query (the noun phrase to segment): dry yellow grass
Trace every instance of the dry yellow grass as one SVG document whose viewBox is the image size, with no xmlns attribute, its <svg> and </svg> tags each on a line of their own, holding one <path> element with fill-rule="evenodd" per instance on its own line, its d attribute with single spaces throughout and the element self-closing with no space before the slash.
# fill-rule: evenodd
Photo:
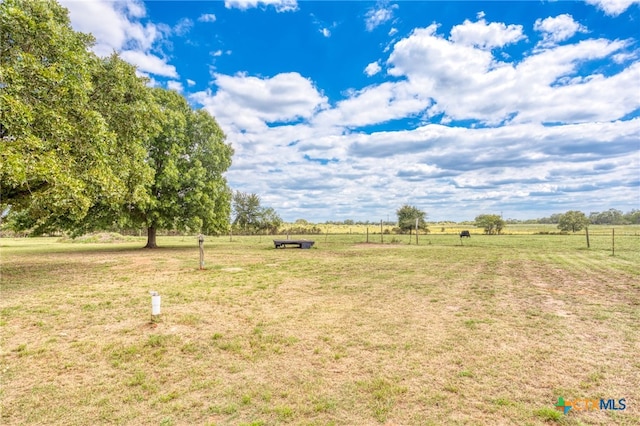
<svg viewBox="0 0 640 426">
<path fill-rule="evenodd" d="M 49 240 L 2 240 L 2 297 L 0 301 L 2 398 L 2 424 L 218 424 L 222 425 L 321 424 L 377 424 L 400 425 L 449 424 L 545 424 L 557 398 L 627 398 L 626 411 L 575 412 L 561 418 L 561 424 L 640 424 L 640 287 L 637 237 L 622 241 L 616 258 L 604 250 L 583 250 L 581 237 L 474 237 L 462 247 L 454 238 L 433 236 L 421 245 L 358 244 L 343 238 L 318 239 L 314 250 L 274 250 L 269 239 L 243 237 L 206 239 L 207 270 L 199 271 L 196 240 L 178 237 L 161 239 L 162 249 L 149 251 L 136 248 L 141 243 L 95 244 L 64 244 Z M 162 294 L 162 314 L 159 321 L 151 322 L 149 289 Z"/>
</svg>

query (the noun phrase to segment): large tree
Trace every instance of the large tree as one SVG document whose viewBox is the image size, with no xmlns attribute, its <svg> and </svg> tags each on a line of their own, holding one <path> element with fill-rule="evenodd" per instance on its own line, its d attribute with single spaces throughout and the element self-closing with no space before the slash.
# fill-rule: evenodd
<svg viewBox="0 0 640 426">
<path fill-rule="evenodd" d="M 203 110 L 192 110 L 184 98 L 176 92 L 156 88 L 151 90 L 160 111 L 160 132 L 150 142 L 147 148 L 147 162 L 153 170 L 153 181 L 148 189 L 150 198 L 147 200 L 142 197 L 139 203 L 131 203 L 125 208 L 130 224 L 144 224 L 148 232 L 147 248 L 157 248 L 156 235 L 158 229 L 165 229 L 211 233 L 219 233 L 228 229 L 228 219 L 230 212 L 230 192 L 223 174 L 231 164 L 233 151 L 230 145 L 225 142 L 225 136 L 213 117 Z"/>
<path fill-rule="evenodd" d="M 398 220 L 398 227 L 404 232 L 408 231 L 411 232 L 416 226 L 416 220 L 418 220 L 418 228 L 427 230 L 426 221 L 426 212 L 419 210 L 416 206 L 404 205 L 396 211 L 397 216 Z"/>
<path fill-rule="evenodd" d="M 102 117 L 90 108 L 91 72 L 93 57 L 87 50 L 93 37 L 72 31 L 66 10 L 53 1 L 6 0 L 0 3 L 0 124 L 2 140 L 0 150 L 0 179 L 2 204 L 11 206 L 13 211 L 25 211 L 35 226 L 55 226 L 83 218 L 95 197 L 109 197 L 116 191 L 120 179 L 110 170 L 111 160 L 104 155 L 113 141 Z"/>
<path fill-rule="evenodd" d="M 589 220 L 583 212 L 571 210 L 573 211 L 568 211 L 561 216 L 558 224 L 558 228 L 562 231 L 567 231 L 576 232 L 589 225 Z"/>
<path fill-rule="evenodd" d="M 151 118 L 151 97 L 144 81 L 135 75 L 135 68 L 115 56 L 101 59 L 89 52 L 92 36 L 72 31 L 66 10 L 53 1 L 8 0 L 0 3 L 0 194 L 3 207 L 9 206 L 14 222 L 37 233 L 63 229 L 77 233 L 112 223 L 123 203 L 131 201 L 140 202 L 152 177 L 152 170 L 145 162 L 145 144 L 156 129 Z"/>
</svg>

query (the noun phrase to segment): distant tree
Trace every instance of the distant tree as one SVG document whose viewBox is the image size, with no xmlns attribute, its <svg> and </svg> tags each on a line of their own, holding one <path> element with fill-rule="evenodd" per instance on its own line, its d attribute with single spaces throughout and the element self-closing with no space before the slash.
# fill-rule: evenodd
<svg viewBox="0 0 640 426">
<path fill-rule="evenodd" d="M 283 221 L 273 208 L 261 206 L 261 202 L 260 197 L 256 194 L 252 194 L 236 191 L 233 196 L 232 208 L 234 217 L 233 222 L 234 227 L 246 234 L 252 234 L 258 232 L 265 232 L 274 234 L 278 232 L 278 228 L 282 225 Z"/>
<path fill-rule="evenodd" d="M 500 215 L 492 214 L 484 214 L 476 217 L 475 220 L 475 226 L 480 227 L 484 229 L 485 234 L 491 235 L 500 234 L 506 225 L 505 221 L 501 217 Z"/>
<path fill-rule="evenodd" d="M 576 232 L 588 226 L 590 222 L 584 213 L 579 211 L 568 211 L 562 215 L 558 224 L 558 228 L 562 231 L 567 231 Z"/>
<path fill-rule="evenodd" d="M 283 223 L 281 218 L 273 208 L 269 207 L 262 209 L 260 213 L 259 230 L 271 234 L 276 234 Z"/>
<path fill-rule="evenodd" d="M 625 220 L 622 211 L 613 208 L 603 212 L 594 212 L 590 213 L 589 217 L 590 223 L 595 224 L 617 225 L 624 224 Z"/>
<path fill-rule="evenodd" d="M 260 205 L 260 197 L 256 194 L 252 194 L 236 191 L 233 196 L 232 202 L 233 220 L 232 225 L 239 230 L 247 234 L 253 233 L 257 230 L 259 226 L 261 206 Z"/>
<path fill-rule="evenodd" d="M 418 228 L 420 229 L 427 230 L 427 226 L 425 221 L 427 216 L 426 212 L 421 211 L 417 207 L 408 205 L 404 205 L 396 211 L 397 216 L 398 220 L 398 228 L 403 232 L 409 231 L 410 234 L 414 228 L 415 230 L 416 222 L 416 218 L 418 221 Z"/>
<path fill-rule="evenodd" d="M 636 209 L 634 209 L 624 215 L 624 218 L 627 223 L 632 224 L 640 224 L 640 210 Z"/>
</svg>

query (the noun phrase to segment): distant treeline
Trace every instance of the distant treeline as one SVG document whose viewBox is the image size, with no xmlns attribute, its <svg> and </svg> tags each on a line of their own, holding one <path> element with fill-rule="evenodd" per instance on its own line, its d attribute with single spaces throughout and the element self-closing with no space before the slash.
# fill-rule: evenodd
<svg viewBox="0 0 640 426">
<path fill-rule="evenodd" d="M 603 212 L 591 212 L 588 216 L 590 224 L 599 225 L 617 225 L 640 224 L 640 209 L 634 209 L 626 213 L 616 209 L 610 209 Z M 521 223 L 557 224 L 558 224 L 560 219 L 563 215 L 561 212 L 548 217 L 537 219 L 534 221 L 526 221 Z"/>
<path fill-rule="evenodd" d="M 613 208 L 603 212 L 591 212 L 588 216 L 590 224 L 599 225 L 617 225 L 640 224 L 640 209 L 634 209 L 626 213 Z M 564 213 L 557 213 L 547 217 L 532 219 L 521 220 L 515 219 L 505 219 L 506 224 L 558 224 Z M 325 224 L 332 225 L 379 225 L 381 221 L 360 221 L 348 219 L 343 221 L 326 221 Z M 476 221 L 465 221 L 461 222 L 449 221 L 439 221 L 438 224 L 463 224 L 474 225 Z M 384 226 L 395 226 L 397 221 L 382 221 Z M 309 223 L 303 219 L 298 219 L 295 224 L 303 223 L 304 224 Z"/>
</svg>

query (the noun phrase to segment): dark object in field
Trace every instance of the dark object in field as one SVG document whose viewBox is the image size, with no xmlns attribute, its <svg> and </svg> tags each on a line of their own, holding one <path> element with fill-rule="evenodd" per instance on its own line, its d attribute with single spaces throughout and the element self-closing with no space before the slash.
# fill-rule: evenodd
<svg viewBox="0 0 640 426">
<path fill-rule="evenodd" d="M 461 237 L 459 238 L 465 237 L 470 238 L 471 236 L 469 231 L 467 230 L 462 230 L 464 231 L 461 231 L 459 236 Z"/>
<path fill-rule="evenodd" d="M 310 249 L 314 245 L 314 241 L 308 240 L 273 240 L 275 248 L 286 248 L 287 245 L 295 246 L 295 248 Z"/>
</svg>

